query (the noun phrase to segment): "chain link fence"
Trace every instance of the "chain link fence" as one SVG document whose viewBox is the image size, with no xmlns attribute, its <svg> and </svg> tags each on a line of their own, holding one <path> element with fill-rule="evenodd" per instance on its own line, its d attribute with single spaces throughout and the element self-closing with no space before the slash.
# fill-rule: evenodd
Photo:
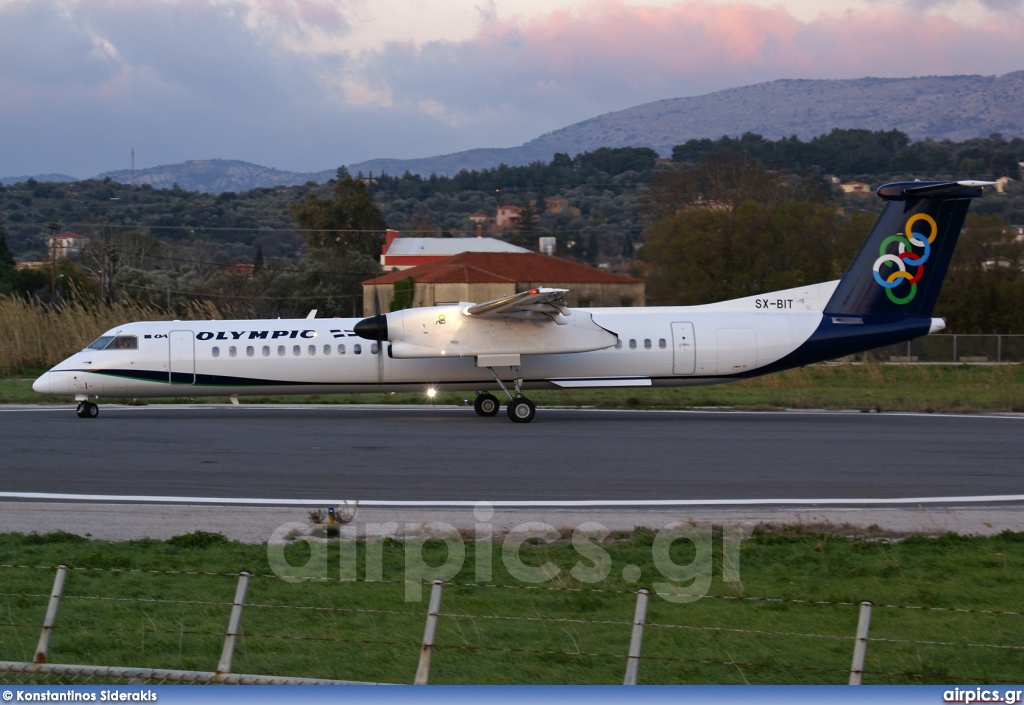
<svg viewBox="0 0 1024 705">
<path fill-rule="evenodd" d="M 1024 335 L 1007 335 L 940 334 L 926 336 L 907 342 L 875 349 L 865 354 L 872 360 L 889 363 L 948 363 L 971 364 L 998 363 L 1024 363 Z"/>
</svg>

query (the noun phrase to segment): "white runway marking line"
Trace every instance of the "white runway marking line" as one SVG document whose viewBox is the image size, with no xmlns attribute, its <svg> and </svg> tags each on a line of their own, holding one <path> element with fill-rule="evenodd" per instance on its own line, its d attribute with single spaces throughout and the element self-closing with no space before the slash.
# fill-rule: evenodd
<svg viewBox="0 0 1024 705">
<path fill-rule="evenodd" d="M 539 410 L 610 414 L 679 414 L 690 415 L 709 414 L 732 415 L 806 416 L 895 417 L 912 417 L 946 419 L 1024 420 L 1024 414 L 1016 412 L 1004 412 L 969 414 L 958 413 L 890 412 L 868 412 L 856 409 L 782 409 L 775 411 L 746 410 L 726 408 L 676 409 L 600 409 L 588 407 L 546 406 Z M 246 404 L 243 399 L 239 405 L 227 404 L 156 404 L 140 406 L 114 405 L 101 406 L 102 411 L 124 411 L 139 412 L 169 410 L 235 410 L 242 409 L 266 411 L 275 410 L 328 410 L 340 412 L 355 411 L 432 411 L 454 412 L 470 410 L 472 406 L 454 405 L 439 405 L 435 406 L 391 404 Z M 70 412 L 75 408 L 71 406 L 48 406 L 28 407 L 0 407 L 0 412 L 48 411 Z"/>
<path fill-rule="evenodd" d="M 820 499 L 750 499 L 666 500 L 486 500 L 494 508 L 606 508 L 629 507 L 699 507 L 730 506 L 798 506 L 966 504 L 1024 502 L 1024 494 L 1016 495 L 999 495 L 944 497 Z M 355 502 L 361 507 L 475 507 L 479 501 L 459 500 L 403 500 L 282 499 L 194 497 L 176 496 L 115 495 L 20 492 L 0 492 L 0 499 L 86 502 L 129 502 L 134 503 L 296 506 L 342 505 Z"/>
</svg>

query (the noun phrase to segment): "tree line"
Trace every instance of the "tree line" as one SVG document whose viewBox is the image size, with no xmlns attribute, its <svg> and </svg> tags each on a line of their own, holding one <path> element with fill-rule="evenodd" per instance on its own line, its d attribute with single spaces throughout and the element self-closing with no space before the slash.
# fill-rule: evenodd
<svg viewBox="0 0 1024 705">
<path fill-rule="evenodd" d="M 30 236 L 38 249 L 46 223 L 81 216 L 92 239 L 75 262 L 60 263 L 55 279 L 59 297 L 87 291 L 106 300 L 130 299 L 177 314 L 196 299 L 213 301 L 226 317 L 300 316 L 316 307 L 324 315 L 360 315 L 362 306 L 360 282 L 381 273 L 378 258 L 385 226 L 420 235 L 463 234 L 468 215 L 509 203 L 523 206 L 520 226 L 499 236 L 531 248 L 543 234 L 558 238 L 558 254 L 589 263 L 630 261 L 637 254 L 652 304 L 705 303 L 836 278 L 842 274 L 882 205 L 876 197 L 844 196 L 820 177 L 825 167 L 856 153 L 866 159 L 903 154 L 914 147 L 901 132 L 836 131 L 805 143 L 795 138 L 771 141 L 756 135 L 688 142 L 678 147 L 670 164 L 646 148 L 605 149 L 521 167 L 501 167 L 444 177 L 350 175 L 343 167 L 329 183 L 213 195 L 97 181 L 62 184 L 25 183 L 0 189 L 0 292 L 28 292 L 46 300 L 50 284 L 49 272 L 13 269 L 14 255 Z M 948 316 L 952 332 L 1024 332 L 1021 245 L 1005 235 L 1007 222 L 1024 222 L 1024 189 L 1011 183 L 1007 193 L 976 200 L 936 315 Z M 953 145 L 963 159 L 982 143 L 1015 157 L 1018 141 L 990 138 Z M 553 198 L 567 198 L 574 208 L 556 214 L 545 206 Z"/>
<path fill-rule="evenodd" d="M 703 155 L 745 154 L 772 169 L 782 169 L 801 174 L 834 174 L 848 177 L 893 174 L 910 174 L 930 178 L 995 178 L 1006 176 L 1019 180 L 1021 176 L 1020 163 L 1024 161 L 1024 139 L 1017 137 L 1008 140 L 999 134 L 959 142 L 929 139 L 912 142 L 906 134 L 898 130 L 882 131 L 837 128 L 826 134 L 816 136 L 805 142 L 794 136 L 772 140 L 750 131 L 737 138 L 726 136 L 716 139 L 691 139 L 673 148 L 672 160 L 681 163 L 694 163 Z"/>
<path fill-rule="evenodd" d="M 655 217 L 655 223 L 647 230 L 638 257 L 646 263 L 647 295 L 652 304 L 689 305 L 742 297 L 836 279 L 843 275 L 876 218 L 876 199 L 838 203 L 830 193 L 801 175 L 764 167 L 757 159 L 734 152 L 700 154 L 693 163 L 683 163 L 654 176 L 645 206 Z M 999 215 L 979 212 L 972 206 L 934 313 L 946 319 L 950 333 L 1024 333 L 1024 237 L 1008 226 Z M 979 204 L 998 193 L 974 201 Z"/>
</svg>

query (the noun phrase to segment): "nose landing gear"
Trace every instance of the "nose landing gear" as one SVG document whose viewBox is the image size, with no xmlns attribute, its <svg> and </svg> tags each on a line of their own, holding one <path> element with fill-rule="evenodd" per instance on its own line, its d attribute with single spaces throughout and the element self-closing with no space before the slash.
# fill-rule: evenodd
<svg viewBox="0 0 1024 705">
<path fill-rule="evenodd" d="M 96 418 L 99 413 L 98 405 L 92 402 L 85 400 L 79 402 L 76 412 L 79 418 Z"/>
</svg>

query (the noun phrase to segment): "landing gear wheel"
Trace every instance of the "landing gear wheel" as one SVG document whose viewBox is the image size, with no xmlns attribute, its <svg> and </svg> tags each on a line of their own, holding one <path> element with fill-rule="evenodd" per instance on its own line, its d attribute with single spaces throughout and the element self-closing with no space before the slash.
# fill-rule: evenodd
<svg viewBox="0 0 1024 705">
<path fill-rule="evenodd" d="M 474 402 L 474 409 L 479 416 L 490 417 L 497 415 L 500 409 L 500 403 L 496 397 L 488 393 L 478 394 Z"/>
<path fill-rule="evenodd" d="M 518 423 L 528 423 L 533 420 L 536 410 L 535 405 L 528 399 L 524 397 L 517 397 L 510 402 L 507 408 L 507 413 L 511 421 Z"/>
<path fill-rule="evenodd" d="M 87 401 L 83 401 L 78 404 L 76 412 L 80 418 L 96 418 L 100 412 L 97 404 Z"/>
</svg>

